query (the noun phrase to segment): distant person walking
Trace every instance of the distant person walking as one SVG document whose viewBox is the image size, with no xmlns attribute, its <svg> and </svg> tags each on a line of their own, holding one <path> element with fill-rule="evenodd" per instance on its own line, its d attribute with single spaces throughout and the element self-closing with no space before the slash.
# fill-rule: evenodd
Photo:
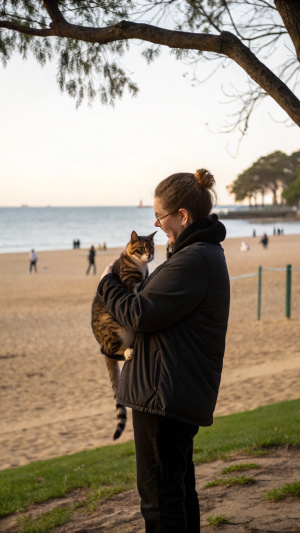
<svg viewBox="0 0 300 533">
<path fill-rule="evenodd" d="M 32 249 L 30 253 L 30 261 L 29 274 L 31 274 L 32 270 L 33 267 L 34 269 L 37 274 L 36 262 L 37 264 L 37 255 L 34 249 Z"/>
<path fill-rule="evenodd" d="M 89 251 L 88 259 L 89 263 L 89 265 L 86 274 L 88 275 L 91 267 L 93 264 L 94 272 L 94 276 L 96 273 L 96 268 L 95 259 L 96 251 L 93 245 L 92 245 Z"/>
<path fill-rule="evenodd" d="M 266 249 L 268 245 L 269 240 L 267 234 L 265 233 L 263 237 L 259 242 L 262 243 L 263 247 L 264 248 Z"/>
</svg>

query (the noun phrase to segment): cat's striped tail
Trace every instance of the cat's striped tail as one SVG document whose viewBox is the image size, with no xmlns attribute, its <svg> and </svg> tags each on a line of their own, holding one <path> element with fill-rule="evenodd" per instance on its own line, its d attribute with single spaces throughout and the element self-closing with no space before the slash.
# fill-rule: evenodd
<svg viewBox="0 0 300 533">
<path fill-rule="evenodd" d="M 117 402 L 114 403 L 116 403 L 117 417 L 118 422 L 116 430 L 113 437 L 113 441 L 119 438 L 123 432 L 126 424 L 127 418 L 127 412 L 126 407 L 121 404 Z"/>
<path fill-rule="evenodd" d="M 117 421 L 118 419 L 117 427 L 114 434 L 113 439 L 115 440 L 119 438 L 122 434 L 124 430 L 126 424 L 127 418 L 127 412 L 126 407 L 116 401 L 117 393 L 120 381 L 120 370 L 119 365 L 117 360 L 112 358 L 104 353 L 101 347 L 101 353 L 105 354 L 105 359 L 109 374 L 110 380 L 114 394 L 115 404 L 117 412 Z"/>
</svg>

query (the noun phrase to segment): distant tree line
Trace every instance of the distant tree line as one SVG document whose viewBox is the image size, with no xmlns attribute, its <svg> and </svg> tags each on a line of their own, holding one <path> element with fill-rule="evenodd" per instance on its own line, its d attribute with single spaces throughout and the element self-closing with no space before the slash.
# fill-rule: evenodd
<svg viewBox="0 0 300 533">
<path fill-rule="evenodd" d="M 290 206 L 296 205 L 300 205 L 300 151 L 295 152 L 288 156 L 288 155 L 280 151 L 276 151 L 268 155 L 261 157 L 250 167 L 240 174 L 227 188 L 230 194 L 233 194 L 237 202 L 248 199 L 250 205 L 257 204 L 259 199 L 264 206 L 264 198 L 266 194 L 272 193 L 273 197 L 273 205 L 278 205 L 278 203 L 285 203 Z"/>
</svg>

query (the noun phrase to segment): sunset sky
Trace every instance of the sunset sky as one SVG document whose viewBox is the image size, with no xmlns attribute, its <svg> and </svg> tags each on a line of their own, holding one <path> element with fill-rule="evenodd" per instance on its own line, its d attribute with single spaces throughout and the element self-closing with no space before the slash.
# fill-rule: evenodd
<svg viewBox="0 0 300 533">
<path fill-rule="evenodd" d="M 77 111 L 74 100 L 59 91 L 56 81 L 55 62 L 41 69 L 31 57 L 25 63 L 16 55 L 6 68 L 0 67 L 0 115 L 1 119 L 0 142 L 0 206 L 18 206 L 22 204 L 42 206 L 137 205 L 141 198 L 145 204 L 151 204 L 156 183 L 173 172 L 192 171 L 202 167 L 208 168 L 216 178 L 219 204 L 233 203 L 233 198 L 228 196 L 226 186 L 258 158 L 275 150 L 282 150 L 288 154 L 300 148 L 300 136 L 298 127 L 287 127 L 281 123 L 287 117 L 279 106 L 269 97 L 262 102 L 251 118 L 249 132 L 243 140 L 237 153 L 239 133 L 227 135 L 218 133 L 227 120 L 227 116 L 237 110 L 224 95 L 221 87 L 232 93 L 232 86 L 242 88 L 248 80 L 241 68 L 235 65 L 220 70 L 203 83 L 195 86 L 183 75 L 190 70 L 165 51 L 159 59 L 149 66 L 140 57 L 140 49 L 135 44 L 129 57 L 123 61 L 141 90 L 135 99 L 128 94 L 113 107 L 104 107 L 97 99 L 90 108 L 85 101 Z M 208 61 L 200 65 L 199 74 L 204 78 L 211 73 L 217 63 Z"/>
</svg>

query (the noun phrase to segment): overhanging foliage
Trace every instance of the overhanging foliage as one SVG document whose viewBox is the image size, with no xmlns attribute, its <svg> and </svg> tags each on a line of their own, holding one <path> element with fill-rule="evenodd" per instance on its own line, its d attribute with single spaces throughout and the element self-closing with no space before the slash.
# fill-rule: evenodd
<svg viewBox="0 0 300 533">
<path fill-rule="evenodd" d="M 248 90 L 238 95 L 241 106 L 227 129 L 241 128 L 242 133 L 246 133 L 250 114 L 259 101 L 269 95 L 284 109 L 293 122 L 300 125 L 300 103 L 293 91 L 297 89 L 300 52 L 300 4 L 298 0 L 241 0 L 157 0 L 153 2 L 149 0 L 98 1 L 69 0 L 0 0 L 0 58 L 5 65 L 15 50 L 25 58 L 30 51 L 41 65 L 57 57 L 57 79 L 60 88 L 76 99 L 78 106 L 85 97 L 91 102 L 98 93 L 103 103 L 113 103 L 127 90 L 135 96 L 138 89 L 120 60 L 129 47 L 131 39 L 146 43 L 141 53 L 150 62 L 158 56 L 161 46 L 169 47 L 176 57 L 191 65 L 193 76 L 197 76 L 196 68 L 200 61 L 216 59 L 218 64 L 226 64 L 230 60 L 236 62 L 248 75 L 251 82 Z M 283 63 L 278 59 L 277 76 L 271 64 L 269 69 L 263 62 L 270 60 L 280 47 L 287 56 Z"/>
</svg>

